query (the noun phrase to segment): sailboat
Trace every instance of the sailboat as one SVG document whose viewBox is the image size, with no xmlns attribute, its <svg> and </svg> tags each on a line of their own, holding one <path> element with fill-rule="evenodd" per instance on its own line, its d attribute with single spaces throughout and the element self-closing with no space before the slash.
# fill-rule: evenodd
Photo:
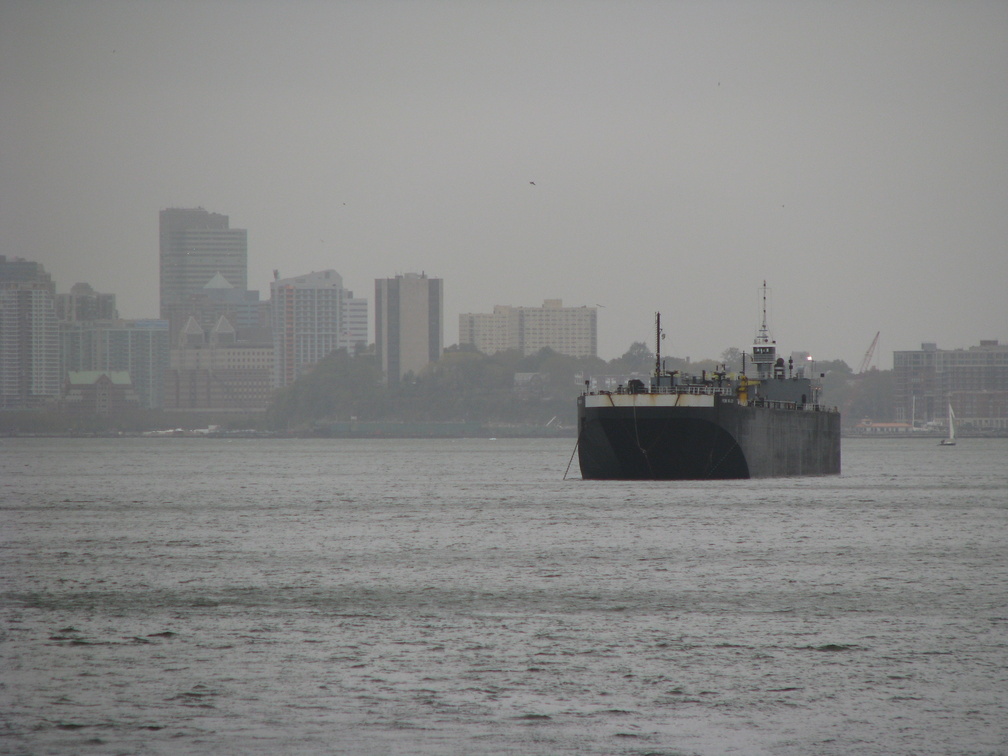
<svg viewBox="0 0 1008 756">
<path fill-rule="evenodd" d="M 948 408 L 948 418 L 947 422 L 948 428 L 948 437 L 940 441 L 940 446 L 951 446 L 956 444 L 954 424 L 954 413 L 949 401 Z"/>
</svg>

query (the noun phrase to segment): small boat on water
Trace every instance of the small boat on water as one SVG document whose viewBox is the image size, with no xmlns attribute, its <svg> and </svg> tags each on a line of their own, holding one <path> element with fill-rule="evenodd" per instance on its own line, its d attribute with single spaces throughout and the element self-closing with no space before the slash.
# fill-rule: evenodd
<svg viewBox="0 0 1008 756">
<path fill-rule="evenodd" d="M 952 446 L 956 445 L 954 424 L 954 414 L 950 401 L 948 407 L 948 417 L 947 421 L 948 429 L 948 437 L 940 441 L 940 446 Z"/>
</svg>

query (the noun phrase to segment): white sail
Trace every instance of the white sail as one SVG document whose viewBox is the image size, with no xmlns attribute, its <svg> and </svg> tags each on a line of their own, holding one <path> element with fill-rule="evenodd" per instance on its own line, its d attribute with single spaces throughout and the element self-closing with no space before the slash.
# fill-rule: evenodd
<svg viewBox="0 0 1008 756">
<path fill-rule="evenodd" d="M 954 421 L 954 414 L 950 401 L 948 407 L 948 418 L 947 422 L 948 430 L 948 437 L 941 440 L 940 445 L 947 446 L 951 446 L 956 444 L 955 438 Z"/>
</svg>

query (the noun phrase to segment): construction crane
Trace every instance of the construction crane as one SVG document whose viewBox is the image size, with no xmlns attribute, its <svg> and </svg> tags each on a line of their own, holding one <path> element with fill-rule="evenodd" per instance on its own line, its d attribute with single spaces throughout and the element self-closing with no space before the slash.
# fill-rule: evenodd
<svg viewBox="0 0 1008 756">
<path fill-rule="evenodd" d="M 865 373 L 869 366 L 873 357 L 876 348 L 878 343 L 880 332 L 877 332 L 870 346 L 866 352 L 860 364 L 857 374 L 861 374 Z"/>
</svg>

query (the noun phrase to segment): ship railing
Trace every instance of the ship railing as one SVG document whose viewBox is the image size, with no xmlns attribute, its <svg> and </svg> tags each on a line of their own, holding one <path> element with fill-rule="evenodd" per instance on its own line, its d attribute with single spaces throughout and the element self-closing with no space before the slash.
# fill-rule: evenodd
<svg viewBox="0 0 1008 756">
<path fill-rule="evenodd" d="M 720 396 L 722 402 L 726 401 L 767 408 L 821 412 L 839 412 L 838 408 L 820 404 L 806 403 L 778 400 L 769 400 L 756 396 L 745 402 L 739 402 L 734 387 L 697 385 L 679 385 L 677 386 L 647 387 L 642 391 L 633 392 L 623 385 L 612 391 L 605 390 L 582 392 L 591 395 L 605 395 L 609 394 L 624 395 L 631 395 L 637 393 L 645 394 L 678 395 L 683 394 Z"/>
<path fill-rule="evenodd" d="M 646 392 L 653 394 L 663 394 L 674 395 L 678 394 L 707 395 L 733 396 L 735 392 L 733 388 L 720 386 L 690 385 L 681 385 L 677 386 L 672 386 L 652 387 Z"/>
<path fill-rule="evenodd" d="M 794 410 L 799 408 L 798 403 L 790 401 L 776 400 L 772 400 L 756 397 L 748 403 L 752 406 L 774 409 L 783 409 Z"/>
<path fill-rule="evenodd" d="M 693 385 L 680 385 L 676 386 L 648 387 L 641 391 L 633 391 L 625 386 L 620 386 L 614 390 L 602 390 L 583 392 L 592 395 L 601 395 L 614 394 L 619 395 L 648 394 L 677 395 L 681 394 L 702 395 L 735 396 L 735 391 L 732 387 Z"/>
<path fill-rule="evenodd" d="M 813 412 L 829 412 L 836 413 L 840 411 L 836 406 L 830 406 L 819 404 L 805 403 L 807 404 L 799 404 L 797 409 Z"/>
<path fill-rule="evenodd" d="M 757 397 L 749 402 L 750 406 L 762 407 L 774 409 L 780 409 L 795 410 L 815 412 L 838 412 L 837 408 L 818 404 L 776 400 L 769 400 Z"/>
</svg>

